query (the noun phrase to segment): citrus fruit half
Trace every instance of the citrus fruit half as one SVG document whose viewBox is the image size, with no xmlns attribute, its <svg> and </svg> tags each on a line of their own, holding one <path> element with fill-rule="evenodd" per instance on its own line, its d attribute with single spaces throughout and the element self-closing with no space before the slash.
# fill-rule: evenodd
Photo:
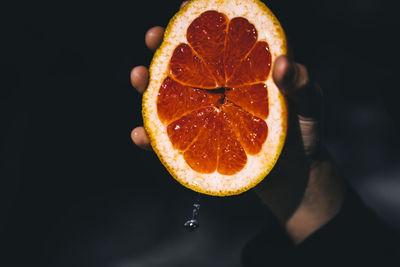
<svg viewBox="0 0 400 267">
<path fill-rule="evenodd" d="M 287 127 L 287 108 L 285 100 L 272 80 L 271 70 L 275 60 L 279 55 L 286 54 L 286 38 L 279 22 L 270 10 L 259 0 L 193 0 L 184 6 L 172 19 L 166 29 L 162 43 L 154 55 L 150 68 L 150 81 L 143 97 L 143 116 L 145 128 L 150 138 L 151 144 L 158 157 L 174 178 L 183 185 L 195 191 L 206 194 L 220 196 L 235 195 L 254 187 L 268 174 L 275 164 L 280 154 L 285 140 Z"/>
</svg>

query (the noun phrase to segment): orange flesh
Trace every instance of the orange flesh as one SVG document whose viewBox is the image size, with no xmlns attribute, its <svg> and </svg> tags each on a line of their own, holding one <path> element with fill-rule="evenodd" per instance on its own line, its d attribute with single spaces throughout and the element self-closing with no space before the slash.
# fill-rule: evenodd
<svg viewBox="0 0 400 267">
<path fill-rule="evenodd" d="M 226 15 L 213 11 L 206 11 L 193 21 L 187 29 L 187 44 L 181 43 L 175 49 L 169 63 L 170 74 L 163 82 L 158 93 L 157 108 L 159 118 L 167 127 L 167 133 L 174 148 L 182 152 L 186 163 L 194 170 L 200 173 L 211 173 L 215 171 L 225 175 L 231 175 L 240 171 L 245 165 L 247 161 L 247 154 L 254 155 L 261 151 L 262 146 L 267 137 L 268 129 L 265 119 L 268 115 L 268 101 L 267 86 L 263 83 L 267 80 L 271 66 L 271 57 L 267 42 L 257 41 L 258 37 L 256 29 L 247 19 L 240 17 L 234 18 L 229 21 Z"/>
</svg>

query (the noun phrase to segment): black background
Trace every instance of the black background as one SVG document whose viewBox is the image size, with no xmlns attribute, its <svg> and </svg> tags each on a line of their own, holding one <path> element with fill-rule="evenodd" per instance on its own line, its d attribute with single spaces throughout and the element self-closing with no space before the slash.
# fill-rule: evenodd
<svg viewBox="0 0 400 267">
<path fill-rule="evenodd" d="M 236 197 L 224 198 L 201 197 L 200 230 L 193 233 L 186 232 L 182 226 L 190 214 L 196 194 L 184 188 L 172 179 L 153 153 L 136 148 L 130 140 L 130 131 L 141 123 L 141 98 L 130 85 L 129 74 L 134 65 L 148 65 L 153 54 L 145 48 L 144 36 L 147 29 L 155 25 L 165 25 L 179 7 L 180 1 L 145 1 L 120 4 L 113 1 L 87 4 L 58 1 L 52 4 L 33 1 L 4 7 L 1 11 L 1 39 L 0 144 L 0 209 L 1 248 L 0 266 L 105 266 L 109 267 L 150 266 L 239 266 L 240 251 L 245 242 L 271 220 L 271 213 L 260 204 L 252 191 Z M 326 91 L 326 142 L 344 173 L 370 206 L 394 227 L 400 228 L 400 168 L 398 108 L 399 43 L 397 39 L 400 23 L 395 1 L 372 0 L 304 1 L 272 0 L 267 2 L 286 30 L 295 60 L 308 66 L 311 75 Z"/>
</svg>

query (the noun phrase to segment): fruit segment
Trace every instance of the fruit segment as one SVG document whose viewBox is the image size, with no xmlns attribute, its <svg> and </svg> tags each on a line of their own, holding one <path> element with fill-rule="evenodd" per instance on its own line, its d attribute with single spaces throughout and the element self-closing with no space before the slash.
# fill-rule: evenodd
<svg viewBox="0 0 400 267">
<path fill-rule="evenodd" d="M 245 110 L 254 115 L 262 119 L 266 119 L 269 111 L 268 104 L 267 86 L 262 83 L 258 83 L 258 84 L 242 86 L 240 87 L 230 89 L 232 90 L 227 90 L 225 94 L 226 99 L 241 107 Z"/>
<path fill-rule="evenodd" d="M 229 122 L 238 139 L 244 148 L 247 154 L 253 155 L 261 151 L 262 146 L 266 139 L 268 131 L 267 125 L 265 121 L 259 118 L 252 115 L 241 108 L 232 104 L 227 104 L 222 106 L 222 110 L 226 115 Z"/>
<path fill-rule="evenodd" d="M 208 68 L 206 62 L 197 55 L 189 45 L 185 44 L 179 44 L 175 49 L 170 61 L 170 70 L 173 77 L 177 80 L 183 84 L 194 87 L 205 88 L 213 89 L 217 87 L 217 83 Z"/>
<path fill-rule="evenodd" d="M 218 134 L 220 131 L 220 123 L 217 112 L 213 111 L 208 114 L 204 126 L 200 130 L 198 136 L 190 146 L 184 153 L 184 159 L 192 169 L 198 172 L 203 173 L 211 173 L 215 171 L 217 167 L 218 138 Z"/>
<path fill-rule="evenodd" d="M 251 51 L 241 63 L 234 71 L 232 76 L 226 83 L 226 87 L 236 87 L 248 84 L 263 82 L 267 80 L 270 71 L 271 65 L 271 56 L 269 52 L 269 48 L 267 42 L 257 42 Z"/>
<path fill-rule="evenodd" d="M 186 150 L 193 141 L 199 135 L 200 129 L 202 129 L 205 123 L 205 117 L 214 111 L 214 108 L 204 108 L 191 112 L 177 120 L 168 125 L 167 129 L 167 133 L 175 149 L 182 151 Z"/>
<path fill-rule="evenodd" d="M 225 77 L 223 59 L 225 47 L 226 30 L 228 21 L 225 15 L 214 11 L 206 11 L 191 23 L 187 30 L 187 39 L 190 46 L 194 49 L 198 56 L 202 58 L 206 63 L 208 68 L 214 77 L 217 83 L 217 87 L 223 87 L 225 83 Z"/>
<path fill-rule="evenodd" d="M 158 115 L 161 121 L 166 124 L 181 117 L 185 114 L 203 107 L 218 105 L 224 96 L 222 93 L 212 93 L 214 92 L 189 87 L 181 84 L 168 77 L 163 82 L 158 93 L 157 104 L 157 109 Z"/>
<path fill-rule="evenodd" d="M 231 77 L 234 71 L 240 64 L 246 56 L 257 41 L 257 32 L 254 26 L 246 19 L 241 17 L 237 17 L 230 21 L 227 35 L 224 61 L 226 77 L 227 79 Z"/>
<path fill-rule="evenodd" d="M 245 165 L 247 161 L 247 157 L 245 152 L 241 144 L 230 126 L 224 113 L 222 112 L 220 113 L 221 123 L 221 129 L 219 135 L 218 167 L 217 171 L 222 174 L 227 175 L 231 175 L 236 173 L 242 169 Z"/>
</svg>

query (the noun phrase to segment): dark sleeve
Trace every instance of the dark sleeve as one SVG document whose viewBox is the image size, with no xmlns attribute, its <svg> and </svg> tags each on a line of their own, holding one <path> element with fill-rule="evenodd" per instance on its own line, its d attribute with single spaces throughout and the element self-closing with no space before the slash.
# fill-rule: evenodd
<svg viewBox="0 0 400 267">
<path fill-rule="evenodd" d="M 398 234 L 377 217 L 373 211 L 364 204 L 358 195 L 354 190 L 350 189 L 346 194 L 343 206 L 339 214 L 324 226 L 315 232 L 299 245 L 295 246 L 290 240 L 280 225 L 276 222 L 254 238 L 244 247 L 242 254 L 242 264 L 247 267 L 260 266 L 303 266 L 300 264 L 306 264 L 314 266 L 346 266 L 351 263 L 354 266 L 370 265 L 381 266 L 400 266 L 400 239 Z"/>
</svg>

